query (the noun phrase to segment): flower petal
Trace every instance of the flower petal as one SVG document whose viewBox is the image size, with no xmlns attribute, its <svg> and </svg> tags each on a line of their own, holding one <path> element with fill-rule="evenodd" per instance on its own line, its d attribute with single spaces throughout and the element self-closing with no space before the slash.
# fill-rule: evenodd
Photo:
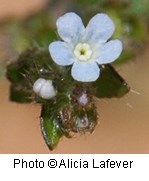
<svg viewBox="0 0 149 181">
<path fill-rule="evenodd" d="M 71 65 L 74 61 L 73 55 L 70 48 L 67 44 L 67 43 L 59 41 L 54 41 L 56 42 L 52 42 L 49 46 L 49 51 L 51 55 L 52 58 L 56 64 L 64 66 L 65 65 Z"/>
<path fill-rule="evenodd" d="M 96 57 L 94 57 L 99 64 L 105 64 L 110 63 L 117 59 L 120 55 L 122 51 L 123 48 L 122 43 L 120 40 L 112 40 L 99 47 L 99 50 L 95 49 L 97 50 L 95 51 L 99 53 L 96 53 Z"/>
<path fill-rule="evenodd" d="M 68 13 L 67 13 L 59 18 L 58 19 L 56 23 L 57 27 L 58 33 L 63 40 L 70 43 L 71 42 L 75 42 L 83 35 L 85 28 L 81 19 L 78 15 L 72 12 Z"/>
<path fill-rule="evenodd" d="M 99 76 L 100 70 L 98 66 L 95 62 L 89 63 L 91 62 L 75 62 L 72 67 L 71 73 L 73 78 L 78 81 L 85 82 L 91 82 L 96 80 Z"/>
<path fill-rule="evenodd" d="M 86 28 L 86 39 L 92 43 L 102 43 L 107 41 L 112 35 L 115 29 L 115 26 L 112 20 L 108 15 L 101 13 L 96 15 L 89 21 L 89 22 Z"/>
</svg>

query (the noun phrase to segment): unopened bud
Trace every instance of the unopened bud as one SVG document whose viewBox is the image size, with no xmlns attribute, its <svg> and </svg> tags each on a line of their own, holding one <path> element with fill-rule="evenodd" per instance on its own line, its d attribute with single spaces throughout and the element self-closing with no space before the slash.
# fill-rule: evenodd
<svg viewBox="0 0 149 181">
<path fill-rule="evenodd" d="M 47 80 L 43 78 L 38 78 L 40 79 L 37 79 L 33 85 L 33 91 L 39 96 L 44 99 L 49 99 L 55 96 L 56 95 L 56 91 L 52 83 L 52 80 Z"/>
</svg>

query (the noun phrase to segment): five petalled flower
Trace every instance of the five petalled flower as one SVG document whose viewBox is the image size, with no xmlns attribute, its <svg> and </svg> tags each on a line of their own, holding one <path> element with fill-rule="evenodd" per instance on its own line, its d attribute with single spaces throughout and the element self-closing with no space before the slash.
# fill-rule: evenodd
<svg viewBox="0 0 149 181">
<path fill-rule="evenodd" d="M 114 32 L 115 28 L 114 24 L 110 17 L 106 14 L 100 13 L 94 16 L 89 22 L 86 29 L 81 19 L 77 14 L 71 12 L 63 15 L 64 16 L 59 17 L 56 23 L 59 36 L 61 37 L 63 41 L 57 41 L 53 42 L 49 45 L 49 49 L 51 56 L 55 63 L 59 65 L 64 66 L 72 65 L 71 74 L 74 79 L 78 81 L 85 82 L 89 82 L 96 81 L 100 74 L 100 69 L 99 65 L 111 63 L 119 57 L 123 49 L 121 41 L 117 39 L 108 41 Z"/>
</svg>

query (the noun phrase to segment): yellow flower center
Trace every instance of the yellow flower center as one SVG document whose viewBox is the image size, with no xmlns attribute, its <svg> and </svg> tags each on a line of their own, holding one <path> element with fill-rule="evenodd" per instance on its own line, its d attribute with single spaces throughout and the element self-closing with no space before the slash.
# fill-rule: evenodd
<svg viewBox="0 0 149 181">
<path fill-rule="evenodd" d="M 87 61 L 91 58 L 92 52 L 92 50 L 89 44 L 85 43 L 78 43 L 75 48 L 74 50 L 74 54 L 78 60 L 79 59 L 81 61 Z"/>
</svg>

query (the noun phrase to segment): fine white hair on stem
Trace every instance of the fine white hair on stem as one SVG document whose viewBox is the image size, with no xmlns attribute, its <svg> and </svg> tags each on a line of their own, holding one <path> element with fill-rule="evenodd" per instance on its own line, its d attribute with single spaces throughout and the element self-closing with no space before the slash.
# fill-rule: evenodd
<svg viewBox="0 0 149 181">
<path fill-rule="evenodd" d="M 130 90 L 131 92 L 138 95 L 141 95 L 141 93 L 135 90 L 131 89 Z"/>
</svg>

